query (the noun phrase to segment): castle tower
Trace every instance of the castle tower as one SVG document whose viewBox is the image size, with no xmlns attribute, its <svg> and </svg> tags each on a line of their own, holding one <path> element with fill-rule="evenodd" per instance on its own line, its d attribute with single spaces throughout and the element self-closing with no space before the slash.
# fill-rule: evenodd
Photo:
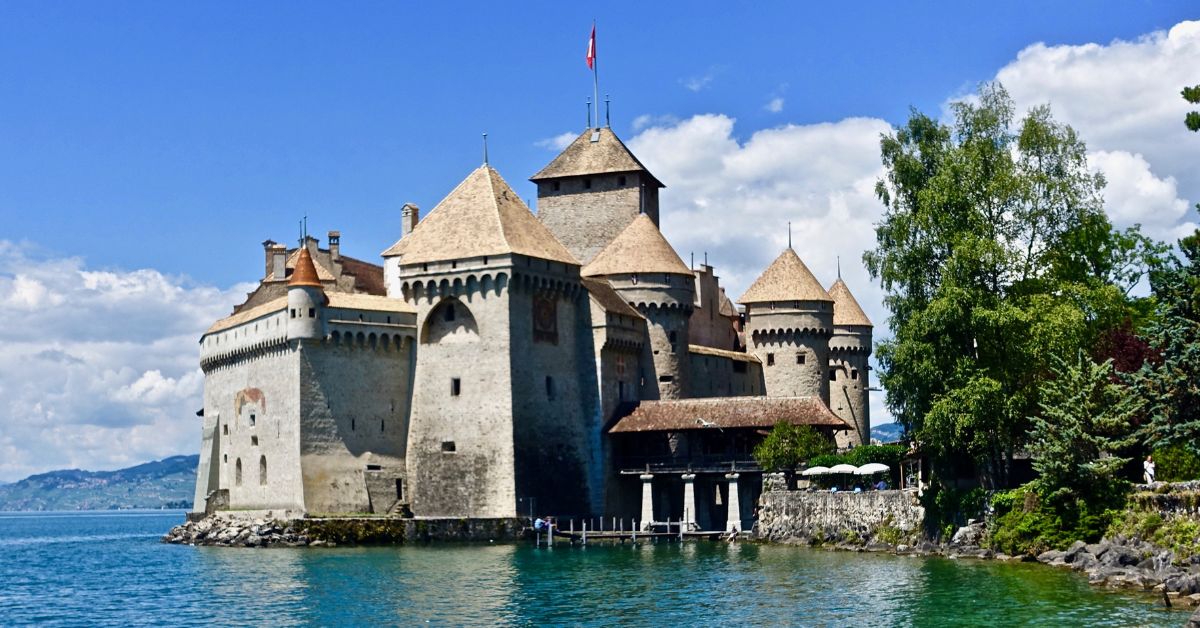
<svg viewBox="0 0 1200 628">
<path fill-rule="evenodd" d="M 287 298 L 289 314 L 287 325 L 288 339 L 320 339 L 325 337 L 322 310 L 327 300 L 312 259 L 307 246 L 301 246 L 294 271 L 288 281 Z"/>
<path fill-rule="evenodd" d="M 829 341 L 833 331 L 834 301 L 790 246 L 775 259 L 739 300 L 746 308 L 746 333 L 747 351 L 756 355 L 762 363 L 766 395 L 773 397 L 816 396 L 829 405 Z"/>
<path fill-rule="evenodd" d="M 827 292 L 834 301 L 834 333 L 829 343 L 830 347 L 830 409 L 855 430 L 836 432 L 838 447 L 851 447 L 870 443 L 869 390 L 869 357 L 872 351 L 872 324 L 840 276 Z"/>
<path fill-rule="evenodd" d="M 638 216 L 581 271 L 585 277 L 605 277 L 620 296 L 647 319 L 649 339 L 646 350 L 651 353 L 640 361 L 645 366 L 653 365 L 654 372 L 641 373 L 643 399 L 676 399 L 689 397 L 689 365 L 688 344 L 690 319 L 694 306 L 694 276 L 690 268 L 684 264 L 647 214 Z"/>
<path fill-rule="evenodd" d="M 538 186 L 538 218 L 580 262 L 587 264 L 641 213 L 647 215 L 656 227 L 659 222 L 658 190 L 664 186 L 635 157 L 609 127 L 586 130 L 549 164 L 530 179 Z"/>
<path fill-rule="evenodd" d="M 416 308 L 418 345 L 407 459 L 413 513 L 419 516 L 460 517 L 513 517 L 534 505 L 562 514 L 589 514 L 592 494 L 602 490 L 595 482 L 600 461 L 590 446 L 600 429 L 588 294 L 581 284 L 578 262 L 537 219 L 496 171 L 485 164 L 471 173 L 404 238 L 397 274 L 401 297 Z"/>
</svg>

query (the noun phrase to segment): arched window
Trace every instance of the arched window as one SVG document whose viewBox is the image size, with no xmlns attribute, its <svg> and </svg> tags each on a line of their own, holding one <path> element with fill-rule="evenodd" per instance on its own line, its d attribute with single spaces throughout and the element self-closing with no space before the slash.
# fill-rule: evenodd
<svg viewBox="0 0 1200 628">
<path fill-rule="evenodd" d="M 239 457 L 235 463 L 235 486 L 242 486 L 242 463 Z"/>
<path fill-rule="evenodd" d="M 267 460 L 264 454 L 263 456 L 260 457 L 259 472 L 259 477 L 260 485 L 267 485 Z"/>
</svg>

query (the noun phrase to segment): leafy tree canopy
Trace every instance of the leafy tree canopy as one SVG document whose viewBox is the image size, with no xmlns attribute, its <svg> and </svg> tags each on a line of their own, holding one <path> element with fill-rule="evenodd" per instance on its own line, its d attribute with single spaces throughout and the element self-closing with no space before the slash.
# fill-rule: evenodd
<svg viewBox="0 0 1200 628">
<path fill-rule="evenodd" d="M 797 426 L 783 420 L 775 425 L 770 433 L 753 451 L 754 458 L 765 471 L 792 471 L 800 464 L 820 455 L 833 453 L 836 447 L 833 441 L 810 426 L 804 425 Z"/>
<path fill-rule="evenodd" d="M 1150 309 L 1128 295 L 1164 248 L 1141 235 L 1137 229 L 1114 230 L 1103 210 L 1103 176 L 1088 169 L 1086 147 L 1073 129 L 1054 120 L 1048 107 L 1036 107 L 1017 121 L 1012 100 L 1001 85 L 987 83 L 974 98 L 952 105 L 953 122 L 947 125 L 914 110 L 907 124 L 880 140 L 886 174 L 875 190 L 887 209 L 876 230 L 877 247 L 863 255 L 868 269 L 883 285 L 892 338 L 879 344 L 877 353 L 889 407 L 908 432 L 942 465 L 964 456 L 975 462 L 985 486 L 1005 486 L 1013 453 L 1025 445 L 1030 416 L 1039 415 L 1038 385 L 1050 373 L 1052 356 L 1075 355 L 1080 349 L 1091 350 L 1108 331 L 1131 320 L 1140 325 Z"/>
</svg>

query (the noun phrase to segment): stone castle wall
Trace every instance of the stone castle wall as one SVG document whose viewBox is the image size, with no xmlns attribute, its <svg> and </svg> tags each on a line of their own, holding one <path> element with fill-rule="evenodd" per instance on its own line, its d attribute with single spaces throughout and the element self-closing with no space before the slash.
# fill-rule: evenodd
<svg viewBox="0 0 1200 628">
<path fill-rule="evenodd" d="M 924 508 L 920 506 L 915 493 L 898 490 L 830 493 L 826 491 L 772 490 L 763 492 L 760 498 L 759 518 L 755 530 L 756 536 L 773 541 L 794 542 L 824 542 L 828 540 L 844 540 L 849 536 L 856 535 L 863 540 L 872 537 L 886 526 L 908 534 L 919 533 L 924 521 Z"/>
<path fill-rule="evenodd" d="M 753 304 L 749 309 L 746 331 L 748 351 L 758 357 L 762 365 L 767 396 L 776 397 L 817 396 L 825 402 L 829 402 L 829 340 L 832 334 L 833 305 L 829 302 L 781 302 L 768 304 Z"/>
<path fill-rule="evenodd" d="M 647 184 L 643 200 L 642 174 L 632 172 L 616 174 L 600 174 L 583 177 L 572 177 L 554 181 L 541 181 L 538 185 L 537 217 L 576 258 L 582 264 L 586 264 L 629 225 L 641 213 L 646 213 L 658 224 L 657 188 Z"/>
</svg>

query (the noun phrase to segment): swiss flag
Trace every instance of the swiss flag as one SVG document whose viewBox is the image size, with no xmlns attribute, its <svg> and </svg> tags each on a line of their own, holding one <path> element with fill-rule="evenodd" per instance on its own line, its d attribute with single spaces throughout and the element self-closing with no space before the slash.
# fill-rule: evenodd
<svg viewBox="0 0 1200 628">
<path fill-rule="evenodd" d="M 589 40 L 586 57 L 587 65 L 589 69 L 594 69 L 594 66 L 596 58 L 596 35 L 595 24 L 593 26 Z"/>
</svg>

